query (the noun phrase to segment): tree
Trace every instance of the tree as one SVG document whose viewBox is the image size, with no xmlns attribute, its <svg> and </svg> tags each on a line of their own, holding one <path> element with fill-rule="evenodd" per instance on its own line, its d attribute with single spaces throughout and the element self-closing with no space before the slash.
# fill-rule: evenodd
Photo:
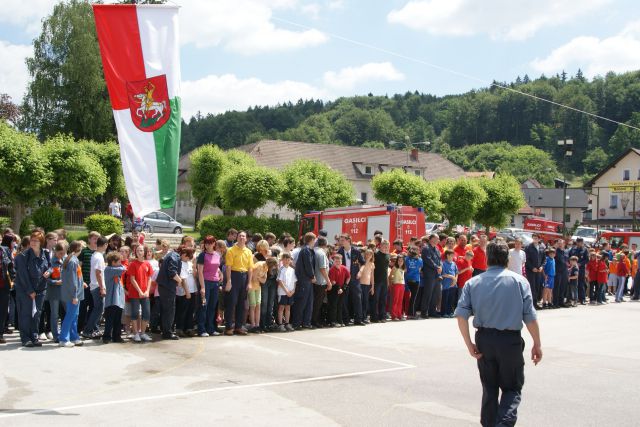
<svg viewBox="0 0 640 427">
<path fill-rule="evenodd" d="M 500 175 L 492 179 L 486 178 L 480 178 L 477 182 L 487 195 L 486 201 L 481 204 L 473 219 L 476 222 L 486 227 L 488 232 L 490 227 L 501 228 L 508 224 L 511 216 L 516 214 L 519 209 L 525 205 L 524 197 L 521 191 L 519 183 L 514 177 L 506 175 Z"/>
<path fill-rule="evenodd" d="M 607 166 L 609 159 L 605 151 L 601 147 L 597 147 L 589 151 L 587 155 L 584 160 L 584 164 L 585 172 L 589 174 L 595 174 L 599 172 Z"/>
<path fill-rule="evenodd" d="M 107 183 L 107 176 L 99 161 L 85 151 L 82 144 L 78 144 L 70 135 L 59 135 L 47 140 L 42 147 L 44 153 L 48 161 L 48 167 L 52 174 L 52 184 L 46 195 L 53 203 L 69 203 L 79 199 L 86 200 L 102 195 L 106 191 Z"/>
<path fill-rule="evenodd" d="M 323 210 L 331 207 L 346 206 L 352 204 L 354 200 L 354 191 L 352 186 L 345 176 L 338 172 L 333 170 L 324 163 L 308 160 L 298 160 L 287 165 L 282 171 L 283 187 L 280 197 L 279 203 L 301 214 L 310 210 Z"/>
<path fill-rule="evenodd" d="M 28 85 L 23 104 L 23 116 L 20 126 L 24 129 L 36 132 L 42 140 L 60 133 L 71 134 L 75 137 L 104 141 L 115 138 L 115 130 L 111 107 L 105 83 L 91 4 L 87 1 L 71 0 L 56 4 L 52 14 L 43 21 L 42 32 L 34 41 L 34 56 L 26 61 L 31 80 Z"/>
<path fill-rule="evenodd" d="M 209 144 L 200 147 L 193 151 L 190 156 L 190 165 L 187 178 L 191 188 L 191 194 L 195 201 L 195 213 L 194 224 L 198 224 L 202 211 L 206 206 L 215 204 L 218 191 L 218 183 L 224 171 L 227 160 L 225 153 L 216 145 Z"/>
<path fill-rule="evenodd" d="M 448 219 L 450 227 L 457 225 L 468 225 L 481 207 L 487 200 L 487 194 L 477 180 L 461 178 L 456 180 L 445 180 L 441 185 L 442 188 L 440 198 L 443 204 L 443 215 Z"/>
<path fill-rule="evenodd" d="M 256 210 L 262 207 L 269 201 L 273 201 L 277 200 L 283 187 L 282 179 L 277 171 L 259 166 L 239 166 L 227 171 L 220 179 L 218 186 L 218 190 L 222 203 L 223 208 L 229 210 L 244 210 L 247 216 L 254 216 Z"/>
<path fill-rule="evenodd" d="M 113 141 L 109 141 L 102 143 L 89 140 L 82 140 L 78 142 L 82 146 L 83 150 L 99 162 L 106 175 L 106 189 L 103 195 L 98 197 L 95 204 L 97 208 L 107 206 L 114 197 L 124 198 L 127 194 L 122 169 L 119 145 Z"/>
<path fill-rule="evenodd" d="M 39 142 L 32 136 L 13 129 L 6 124 L 0 122 L 0 171 L 0 189 L 3 199 L 13 207 L 12 220 L 12 227 L 17 231 L 24 217 L 26 206 L 41 196 L 45 190 L 50 189 L 52 181 L 52 173 L 48 166 L 47 158 Z"/>
<path fill-rule="evenodd" d="M 389 203 L 424 208 L 428 217 L 432 219 L 438 219 L 442 211 L 443 206 L 440 200 L 438 187 L 430 184 L 426 182 L 421 178 L 415 175 L 406 173 L 400 169 L 393 170 L 384 172 L 375 176 L 372 181 L 372 187 L 374 191 L 374 197 L 379 200 Z"/>
<path fill-rule="evenodd" d="M 610 159 L 613 159 L 621 154 L 630 147 L 640 148 L 640 131 L 630 128 L 626 126 L 618 125 L 617 129 L 609 141 L 610 155 Z M 640 127 L 640 113 L 633 113 L 631 119 L 625 123 L 638 127 Z"/>
<path fill-rule="evenodd" d="M 235 149 L 226 151 L 226 159 L 228 163 L 228 167 L 232 168 L 235 166 L 256 166 L 257 164 L 256 160 L 250 155 L 247 152 Z"/>
<path fill-rule="evenodd" d="M 9 95 L 2 93 L 4 94 L 0 94 L 0 121 L 4 121 L 8 122 L 13 125 L 17 123 L 21 113 L 20 109 L 17 105 L 13 103 L 11 98 Z"/>
</svg>

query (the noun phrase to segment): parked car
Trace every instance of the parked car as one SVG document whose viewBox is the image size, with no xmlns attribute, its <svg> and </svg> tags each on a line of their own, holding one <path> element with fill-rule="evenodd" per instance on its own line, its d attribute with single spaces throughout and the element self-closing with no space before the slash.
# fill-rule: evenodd
<svg viewBox="0 0 640 427">
<path fill-rule="evenodd" d="M 182 224 L 167 214 L 163 212 L 159 211 L 155 211 L 144 216 L 144 221 L 150 226 L 152 231 L 156 233 L 161 232 L 178 234 L 182 234 L 183 228 Z"/>
<path fill-rule="evenodd" d="M 496 237 L 500 237 L 504 239 L 508 242 L 515 240 L 517 238 L 516 234 L 522 232 L 524 232 L 524 230 L 520 228 L 506 228 L 500 230 L 496 233 Z"/>
<path fill-rule="evenodd" d="M 597 229 L 591 227 L 579 226 L 574 233 L 571 238 L 574 241 L 579 237 L 583 238 L 584 243 L 591 246 L 597 241 Z"/>
</svg>

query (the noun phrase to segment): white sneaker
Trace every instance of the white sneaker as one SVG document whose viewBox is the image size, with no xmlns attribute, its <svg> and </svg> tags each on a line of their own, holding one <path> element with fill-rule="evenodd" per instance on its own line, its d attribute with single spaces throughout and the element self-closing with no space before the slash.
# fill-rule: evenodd
<svg viewBox="0 0 640 427">
<path fill-rule="evenodd" d="M 152 342 L 153 340 L 150 336 L 145 333 L 144 333 L 139 337 L 145 342 Z"/>
<path fill-rule="evenodd" d="M 202 337 L 209 337 L 209 334 L 206 332 L 201 333 L 199 336 Z"/>
<path fill-rule="evenodd" d="M 38 338 L 40 341 L 44 341 L 47 340 L 47 337 L 45 333 L 41 333 Z"/>
<path fill-rule="evenodd" d="M 72 342 L 66 341 L 68 342 L 61 342 L 60 341 L 59 346 L 62 347 L 70 348 L 75 346 L 76 345 Z"/>
<path fill-rule="evenodd" d="M 132 339 L 134 338 L 134 334 L 130 333 L 126 335 L 127 340 L 128 339 Z"/>
<path fill-rule="evenodd" d="M 141 342 L 141 338 L 139 333 L 136 333 L 134 337 L 133 336 L 133 341 L 136 342 Z"/>
<path fill-rule="evenodd" d="M 46 336 L 48 340 L 53 340 L 53 334 L 51 332 L 47 332 L 49 333 L 46 333 Z"/>
<path fill-rule="evenodd" d="M 72 343 L 76 346 L 81 346 L 83 345 L 83 341 L 81 340 L 77 340 Z"/>
</svg>

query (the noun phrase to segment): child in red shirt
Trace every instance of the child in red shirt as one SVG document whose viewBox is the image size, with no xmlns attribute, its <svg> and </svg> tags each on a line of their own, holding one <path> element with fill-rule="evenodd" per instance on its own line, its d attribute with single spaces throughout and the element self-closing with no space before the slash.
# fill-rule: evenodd
<svg viewBox="0 0 640 427">
<path fill-rule="evenodd" d="M 343 319 L 343 300 L 346 290 L 346 286 L 350 280 L 350 272 L 342 263 L 342 256 L 336 253 L 333 257 L 334 264 L 330 269 L 328 274 L 330 282 L 327 286 L 328 310 L 329 323 L 331 327 L 344 326 Z"/>
<path fill-rule="evenodd" d="M 601 257 L 598 259 L 595 252 L 590 252 L 590 258 L 586 266 L 586 279 L 589 284 L 589 294 L 590 304 L 596 304 L 599 288 L 598 284 L 598 280 L 599 262 L 601 261 Z"/>
<path fill-rule="evenodd" d="M 605 300 L 605 294 L 608 281 L 608 273 L 609 271 L 607 265 L 602 256 L 603 255 L 597 254 L 598 266 L 597 280 L 599 288 L 598 290 L 597 301 L 598 305 L 604 304 Z"/>
</svg>

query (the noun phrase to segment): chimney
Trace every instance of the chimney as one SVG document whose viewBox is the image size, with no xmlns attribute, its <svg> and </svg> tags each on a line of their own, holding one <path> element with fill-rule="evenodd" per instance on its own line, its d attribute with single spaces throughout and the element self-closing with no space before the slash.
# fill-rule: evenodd
<svg viewBox="0 0 640 427">
<path fill-rule="evenodd" d="M 411 151 L 411 159 L 414 161 L 418 161 L 418 154 L 419 150 L 416 148 L 412 148 Z"/>
</svg>

